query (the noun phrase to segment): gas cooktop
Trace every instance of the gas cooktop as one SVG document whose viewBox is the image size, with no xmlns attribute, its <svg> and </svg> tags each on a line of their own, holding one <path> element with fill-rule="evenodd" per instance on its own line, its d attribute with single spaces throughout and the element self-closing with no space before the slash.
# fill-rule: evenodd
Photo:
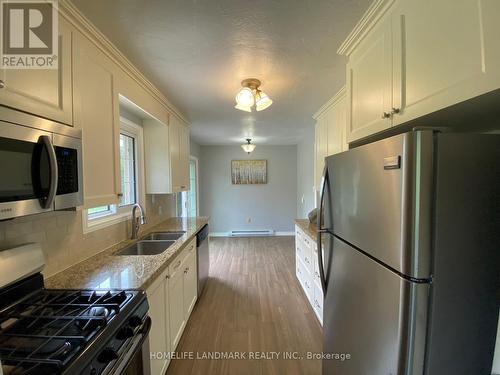
<svg viewBox="0 0 500 375">
<path fill-rule="evenodd" d="M 0 313 L 0 357 L 4 374 L 33 374 L 78 373 L 102 373 L 105 367 L 119 357 L 120 344 L 134 335 L 134 329 L 142 324 L 147 311 L 147 304 L 144 293 L 139 291 L 98 291 L 76 290 L 54 290 L 38 289 L 4 308 Z M 141 302 L 146 305 L 137 313 Z M 30 282 L 36 284 L 35 279 Z"/>
</svg>

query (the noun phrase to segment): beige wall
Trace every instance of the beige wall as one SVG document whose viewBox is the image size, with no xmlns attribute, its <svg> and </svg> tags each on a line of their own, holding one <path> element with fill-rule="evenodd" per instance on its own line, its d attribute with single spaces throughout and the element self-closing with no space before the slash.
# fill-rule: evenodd
<svg viewBox="0 0 500 375">
<path fill-rule="evenodd" d="M 10 248 L 28 242 L 37 242 L 41 244 L 45 258 L 46 266 L 43 272 L 45 276 L 50 276 L 94 255 L 112 245 L 122 241 L 130 236 L 130 225 L 129 221 L 119 223 L 84 235 L 83 231 L 81 211 L 60 211 L 24 217 L 8 221 L 0 222 L 0 249 Z M 145 227 L 150 227 L 169 217 L 175 216 L 175 200 L 173 195 L 147 195 L 146 204 L 147 223 Z M 161 210 L 162 215 L 158 215 Z"/>
</svg>

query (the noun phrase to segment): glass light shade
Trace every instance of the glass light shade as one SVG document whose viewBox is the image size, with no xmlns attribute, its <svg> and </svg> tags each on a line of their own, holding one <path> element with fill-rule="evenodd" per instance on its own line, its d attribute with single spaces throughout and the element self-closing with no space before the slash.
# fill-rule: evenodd
<svg viewBox="0 0 500 375">
<path fill-rule="evenodd" d="M 241 145 L 241 146 L 245 152 L 250 153 L 255 149 L 256 145 L 252 144 L 245 144 Z"/>
<path fill-rule="evenodd" d="M 254 105 L 255 101 L 254 94 L 250 88 L 246 87 L 244 87 L 237 94 L 235 99 L 237 104 L 246 107 L 250 107 Z"/>
<path fill-rule="evenodd" d="M 256 99 L 256 109 L 257 111 L 261 111 L 269 107 L 273 102 L 268 96 L 268 95 L 261 91 L 258 95 Z"/>
<path fill-rule="evenodd" d="M 248 112 L 251 112 L 251 106 L 247 106 L 239 104 L 236 104 L 235 107 L 237 109 Z"/>
</svg>

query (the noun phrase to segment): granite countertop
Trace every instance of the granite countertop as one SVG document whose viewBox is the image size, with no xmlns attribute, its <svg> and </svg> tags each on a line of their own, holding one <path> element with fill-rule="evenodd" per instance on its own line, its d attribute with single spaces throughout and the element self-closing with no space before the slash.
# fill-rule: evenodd
<svg viewBox="0 0 500 375">
<path fill-rule="evenodd" d="M 316 224 L 311 224 L 308 219 L 295 219 L 295 222 L 304 232 L 307 235 L 315 242 L 317 238 L 317 228 Z"/>
<path fill-rule="evenodd" d="M 161 254 L 155 255 L 131 256 L 119 256 L 114 254 L 138 240 L 125 240 L 65 270 L 45 279 L 45 287 L 53 289 L 145 289 L 158 277 L 204 225 L 208 223 L 208 218 L 204 217 L 195 218 L 171 218 L 139 234 L 140 238 L 152 232 L 163 231 L 187 231 L 174 244 Z"/>
</svg>

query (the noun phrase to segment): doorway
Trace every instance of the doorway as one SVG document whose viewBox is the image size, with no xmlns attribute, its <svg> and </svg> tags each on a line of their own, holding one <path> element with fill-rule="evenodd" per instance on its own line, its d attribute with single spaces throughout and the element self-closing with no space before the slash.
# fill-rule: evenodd
<svg viewBox="0 0 500 375">
<path fill-rule="evenodd" d="M 198 180 L 198 158 L 190 155 L 189 170 L 190 189 L 184 192 L 178 193 L 177 206 L 177 216 L 184 217 L 194 217 L 198 216 L 199 210 L 199 203 Z"/>
</svg>

